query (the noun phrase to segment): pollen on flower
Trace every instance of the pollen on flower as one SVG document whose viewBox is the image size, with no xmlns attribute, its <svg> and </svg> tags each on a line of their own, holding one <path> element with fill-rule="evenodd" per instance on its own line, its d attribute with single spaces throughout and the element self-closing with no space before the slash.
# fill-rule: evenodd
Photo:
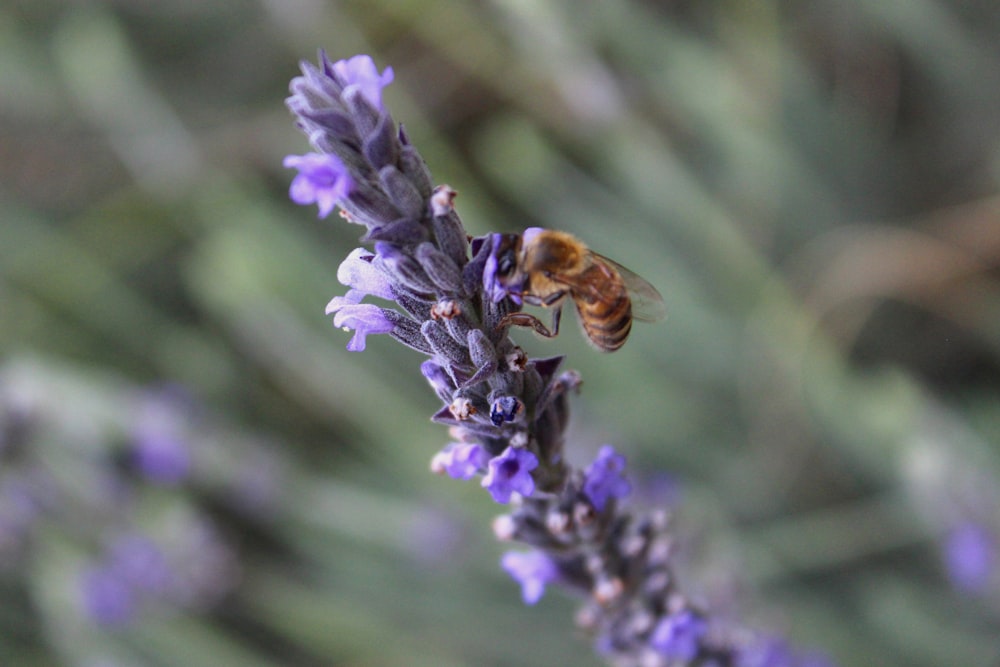
<svg viewBox="0 0 1000 667">
<path fill-rule="evenodd" d="M 460 315 L 462 311 L 459 303 L 453 300 L 441 300 L 430 307 L 430 317 L 435 320 L 450 320 Z"/>
<path fill-rule="evenodd" d="M 558 536 L 567 534 L 571 527 L 570 517 L 566 512 L 560 511 L 551 511 L 546 517 L 546 527 L 551 533 Z"/>
<path fill-rule="evenodd" d="M 518 431 L 511 436 L 509 440 L 509 445 L 513 448 L 518 449 L 527 447 L 530 439 L 526 431 Z"/>
<path fill-rule="evenodd" d="M 573 514 L 574 520 L 577 525 L 581 527 L 585 527 L 593 524 L 597 517 L 597 514 L 594 507 L 586 503 L 577 503 L 574 507 Z"/>
<path fill-rule="evenodd" d="M 454 399 L 449 406 L 449 410 L 456 420 L 463 421 L 469 419 L 477 411 L 470 399 L 463 397 L 459 397 Z"/>
<path fill-rule="evenodd" d="M 505 357 L 505 361 L 508 369 L 518 372 L 524 372 L 528 362 L 528 356 L 521 347 L 515 347 L 512 352 L 508 353 Z"/>
<path fill-rule="evenodd" d="M 509 541 L 513 539 L 517 531 L 517 526 L 516 522 L 512 516 L 505 514 L 495 517 L 491 525 L 494 534 L 497 539 L 501 541 Z"/>
<path fill-rule="evenodd" d="M 620 578 L 615 577 L 598 581 L 594 588 L 593 594 L 596 601 L 603 606 L 605 606 L 615 601 L 621 595 L 624 590 L 624 585 Z"/>
<path fill-rule="evenodd" d="M 448 185 L 444 184 L 435 188 L 431 196 L 430 201 L 431 208 L 433 215 L 441 217 L 448 214 L 454 207 L 453 202 L 458 193 Z"/>
</svg>

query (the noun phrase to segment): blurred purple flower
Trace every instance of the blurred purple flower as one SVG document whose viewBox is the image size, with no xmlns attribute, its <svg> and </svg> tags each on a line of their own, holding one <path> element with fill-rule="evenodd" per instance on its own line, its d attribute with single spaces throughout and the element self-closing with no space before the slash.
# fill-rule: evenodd
<svg viewBox="0 0 1000 667">
<path fill-rule="evenodd" d="M 133 457 L 136 466 L 142 473 L 146 477 L 152 481 L 169 485 L 181 482 L 187 477 L 191 466 L 190 456 L 185 443 L 181 440 L 169 437 L 165 434 L 158 436 L 152 434 L 137 441 L 134 446 Z"/>
<path fill-rule="evenodd" d="M 319 209 L 319 217 L 324 218 L 331 212 L 338 202 L 347 196 L 353 187 L 353 181 L 346 167 L 337 156 L 330 154 L 308 153 L 302 156 L 290 155 L 284 158 L 283 167 L 299 169 L 299 173 L 292 181 L 290 188 L 290 198 L 296 203 L 302 205 L 317 204 Z"/>
<path fill-rule="evenodd" d="M 602 511 L 609 498 L 623 498 L 631 492 L 631 485 L 624 476 L 625 457 L 617 453 L 611 445 L 604 445 L 599 451 L 597 457 L 586 470 L 583 490 L 598 511 Z"/>
<path fill-rule="evenodd" d="M 528 552 L 508 552 L 501 558 L 501 566 L 512 577 L 521 584 L 523 601 L 529 605 L 535 604 L 543 595 L 547 584 L 559 579 L 559 569 L 550 558 L 540 551 L 530 551 Z"/>
<path fill-rule="evenodd" d="M 381 97 L 382 89 L 393 81 L 394 73 L 392 67 L 387 67 L 380 75 L 372 58 L 367 55 L 356 55 L 348 59 L 335 62 L 331 66 L 334 73 L 345 86 L 342 95 L 345 99 L 357 91 L 374 107 L 380 111 L 384 110 Z"/>
<path fill-rule="evenodd" d="M 140 401 L 132 431 L 132 459 L 135 466 L 147 479 L 161 484 L 172 485 L 183 481 L 190 473 L 192 463 L 186 423 L 190 415 L 190 407 L 185 396 L 174 389 L 168 388 L 151 392 Z"/>
<path fill-rule="evenodd" d="M 489 461 L 487 473 L 482 482 L 482 486 L 488 490 L 496 502 L 504 504 L 509 502 L 513 493 L 516 492 L 523 496 L 531 496 L 535 487 L 530 471 L 535 469 L 538 465 L 538 460 L 535 454 L 523 448 L 515 448 L 508 446 L 500 456 L 495 457 Z"/>
<path fill-rule="evenodd" d="M 446 472 L 451 478 L 467 480 L 486 469 L 490 459 L 488 452 L 481 445 L 470 443 L 452 443 L 441 451 L 432 459 L 431 467 L 434 472 Z"/>
<path fill-rule="evenodd" d="M 754 641 L 737 652 L 735 667 L 836 667 L 836 663 L 824 654 L 815 651 L 801 652 L 793 651 L 785 639 L 774 635 L 761 635 Z"/>
<path fill-rule="evenodd" d="M 117 538 L 110 546 L 108 552 L 108 567 L 133 588 L 144 592 L 157 593 L 165 591 L 171 584 L 172 574 L 165 555 L 158 545 L 146 536 L 136 533 L 128 533 Z"/>
<path fill-rule="evenodd" d="M 35 470 L 19 470 L 16 475 L 9 473 L 0 479 L 0 567 L 11 564 L 23 555 L 23 551 L 37 519 L 51 500 L 53 490 L 49 479 Z"/>
<path fill-rule="evenodd" d="M 137 602 L 133 591 L 126 580 L 111 568 L 106 566 L 95 566 L 83 572 L 80 576 L 79 583 L 80 603 L 85 614 L 96 623 L 106 626 L 123 626 L 132 621 L 137 610 Z"/>
<path fill-rule="evenodd" d="M 701 639 L 707 630 L 707 623 L 703 618 L 688 610 L 683 610 L 662 619 L 655 627 L 650 639 L 650 645 L 656 650 L 670 660 L 691 661 L 698 653 Z"/>
<path fill-rule="evenodd" d="M 943 547 L 945 565 L 949 579 L 957 590 L 963 593 L 980 593 L 986 588 L 997 566 L 998 554 L 997 538 L 982 524 L 970 520 L 953 528 L 946 537 Z"/>
<path fill-rule="evenodd" d="M 327 314 L 335 313 L 333 323 L 335 327 L 356 331 L 354 335 L 347 345 L 347 349 L 351 351 L 364 351 L 366 344 L 366 336 L 370 334 L 391 333 L 394 329 L 394 325 L 386 316 L 381 308 L 372 304 L 358 304 L 340 303 L 336 304 L 332 302 L 327 308 Z"/>
</svg>

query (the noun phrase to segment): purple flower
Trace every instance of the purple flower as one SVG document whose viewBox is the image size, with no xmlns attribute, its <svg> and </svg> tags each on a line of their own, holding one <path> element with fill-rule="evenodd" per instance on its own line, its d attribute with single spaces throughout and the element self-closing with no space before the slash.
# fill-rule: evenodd
<svg viewBox="0 0 1000 667">
<path fill-rule="evenodd" d="M 800 653 L 792 650 L 787 641 L 780 637 L 769 635 L 763 635 L 758 637 L 751 643 L 738 650 L 736 654 L 736 667 L 835 667 L 835 663 L 828 657 L 821 653 L 813 651 Z"/>
<path fill-rule="evenodd" d="M 945 566 L 953 586 L 959 591 L 965 593 L 978 593 L 983 591 L 989 583 L 991 577 L 997 566 L 997 541 L 984 525 L 972 521 L 968 521 L 953 528 L 946 537 L 943 547 Z"/>
<path fill-rule="evenodd" d="M 337 277 L 342 284 L 351 288 L 344 298 L 349 299 L 351 303 L 359 303 L 366 294 L 393 301 L 395 297 L 389 278 L 371 263 L 375 255 L 363 248 L 357 248 L 348 255 L 338 268 Z"/>
<path fill-rule="evenodd" d="M 346 306 L 359 304 L 367 294 L 394 301 L 395 297 L 389 278 L 371 263 L 375 256 L 361 247 L 351 252 L 338 268 L 338 280 L 343 284 L 351 288 L 344 296 L 334 297 L 328 304 L 326 310 L 327 314 L 335 312 Z"/>
<path fill-rule="evenodd" d="M 516 492 L 523 496 L 531 496 L 534 491 L 534 480 L 530 474 L 538 465 L 538 458 L 528 450 L 520 448 L 507 447 L 502 454 L 490 460 L 488 464 L 488 471 L 482 482 L 482 487 L 487 488 L 496 502 L 505 504 L 510 501 L 512 493 Z"/>
<path fill-rule="evenodd" d="M 698 653 L 701 640 L 707 629 L 707 622 L 701 617 L 689 610 L 685 610 L 666 617 L 659 622 L 654 629 L 650 639 L 651 646 L 670 660 L 691 661 Z"/>
<path fill-rule="evenodd" d="M 353 187 L 353 182 L 346 167 L 339 158 L 331 154 L 308 153 L 302 156 L 292 155 L 285 157 L 283 164 L 286 168 L 294 168 L 299 170 L 299 174 L 293 179 L 290 188 L 290 198 L 299 205 L 319 204 L 319 217 L 324 218 L 331 212 L 337 203 L 348 195 Z"/>
<path fill-rule="evenodd" d="M 446 472 L 451 478 L 468 480 L 486 468 L 490 460 L 488 452 L 478 444 L 460 443 L 452 443 L 432 458 L 431 468 L 436 472 Z"/>
<path fill-rule="evenodd" d="M 172 576 L 165 554 L 153 541 L 144 535 L 134 533 L 121 536 L 110 546 L 108 557 L 110 568 L 134 589 L 149 592 L 163 592 L 170 586 Z"/>
<path fill-rule="evenodd" d="M 79 581 L 80 603 L 85 614 L 98 624 L 108 626 L 121 626 L 130 622 L 134 617 L 137 605 L 133 591 L 123 577 L 110 568 L 97 566 L 83 572 Z"/>
<path fill-rule="evenodd" d="M 544 594 L 545 586 L 549 583 L 559 579 L 559 571 L 556 565 L 550 558 L 540 551 L 508 552 L 501 558 L 501 566 L 512 577 L 521 584 L 523 601 L 529 605 L 535 604 Z"/>
<path fill-rule="evenodd" d="M 604 445 L 600 450 L 595 460 L 586 470 L 583 490 L 598 511 L 602 511 L 609 498 L 622 498 L 628 495 L 632 487 L 623 474 L 625 463 L 625 457 L 616 453 L 612 445 Z"/>
<path fill-rule="evenodd" d="M 189 475 L 192 465 L 190 448 L 185 423 L 188 409 L 183 396 L 169 390 L 153 393 L 142 401 L 138 409 L 135 426 L 133 427 L 131 456 L 136 468 L 151 481 L 171 485 L 181 482 Z"/>
<path fill-rule="evenodd" d="M 394 80 L 394 73 L 391 67 L 387 67 L 380 75 L 372 58 L 367 55 L 357 55 L 348 59 L 335 62 L 332 66 L 332 70 L 344 86 L 343 97 L 357 93 L 362 95 L 371 105 L 380 111 L 384 110 L 381 98 L 382 89 Z"/>
<path fill-rule="evenodd" d="M 394 325 L 386 316 L 382 309 L 372 304 L 358 304 L 340 303 L 336 304 L 332 302 L 327 308 L 327 314 L 335 313 L 333 323 L 335 327 L 356 331 L 354 335 L 347 345 L 347 349 L 351 351 L 363 351 L 365 347 L 366 336 L 369 334 L 390 333 L 394 330 Z"/>
<path fill-rule="evenodd" d="M 788 647 L 782 640 L 768 640 L 757 643 L 745 648 L 738 653 L 736 667 L 794 667 L 793 657 Z"/>
</svg>

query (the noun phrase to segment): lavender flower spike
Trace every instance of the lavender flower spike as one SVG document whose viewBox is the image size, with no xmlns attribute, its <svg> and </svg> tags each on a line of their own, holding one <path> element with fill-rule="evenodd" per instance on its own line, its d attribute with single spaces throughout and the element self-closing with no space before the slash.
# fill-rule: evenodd
<svg viewBox="0 0 1000 667">
<path fill-rule="evenodd" d="M 538 602 L 547 584 L 556 584 L 586 600 L 577 621 L 593 638 L 600 653 L 615 665 L 682 665 L 748 667 L 740 658 L 755 646 L 753 633 L 714 618 L 683 595 L 673 571 L 671 539 L 664 513 L 632 514 L 613 502 L 630 494 L 624 457 L 606 445 L 586 471 L 571 468 L 565 454 L 570 395 L 581 385 L 578 373 L 558 370 L 563 358 L 530 359 L 498 323 L 522 305 L 518 294 L 498 283 L 498 253 L 510 235 L 492 234 L 470 240 L 454 207 L 455 192 L 446 185 L 434 186 L 424 160 L 384 107 L 381 92 L 394 76 L 389 67 L 380 74 L 368 55 L 332 62 L 321 52 L 319 66 L 304 62 L 286 103 L 320 157 L 289 159 L 302 172 L 291 196 L 300 203 L 316 201 L 325 216 L 336 202 L 346 220 L 366 227 L 364 239 L 375 251 L 355 250 L 341 265 L 338 278 L 352 289 L 328 304 L 336 324 L 356 331 L 347 349 L 364 350 L 366 334 L 385 333 L 427 357 L 419 367 L 442 405 L 431 419 L 448 426 L 454 442 L 432 458 L 431 470 L 464 480 L 482 476 L 481 484 L 497 503 L 509 504 L 510 512 L 493 523 L 497 538 L 521 542 L 531 550 L 506 555 L 501 564 L 521 585 L 526 604 Z M 391 309 L 360 302 L 367 294 L 391 300 Z"/>
</svg>

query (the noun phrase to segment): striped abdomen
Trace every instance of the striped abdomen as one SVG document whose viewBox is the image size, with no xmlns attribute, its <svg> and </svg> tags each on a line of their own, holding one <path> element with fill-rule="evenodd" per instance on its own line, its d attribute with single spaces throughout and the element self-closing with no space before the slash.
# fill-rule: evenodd
<svg viewBox="0 0 1000 667">
<path fill-rule="evenodd" d="M 632 308 L 627 288 L 615 270 L 611 270 L 614 279 L 608 281 L 607 274 L 609 267 L 596 265 L 587 272 L 599 271 L 604 280 L 590 284 L 597 289 L 585 290 L 573 290 L 572 294 L 577 308 L 579 319 L 585 334 L 596 348 L 605 352 L 611 352 L 620 348 L 625 342 L 630 332 L 632 324 Z"/>
</svg>

